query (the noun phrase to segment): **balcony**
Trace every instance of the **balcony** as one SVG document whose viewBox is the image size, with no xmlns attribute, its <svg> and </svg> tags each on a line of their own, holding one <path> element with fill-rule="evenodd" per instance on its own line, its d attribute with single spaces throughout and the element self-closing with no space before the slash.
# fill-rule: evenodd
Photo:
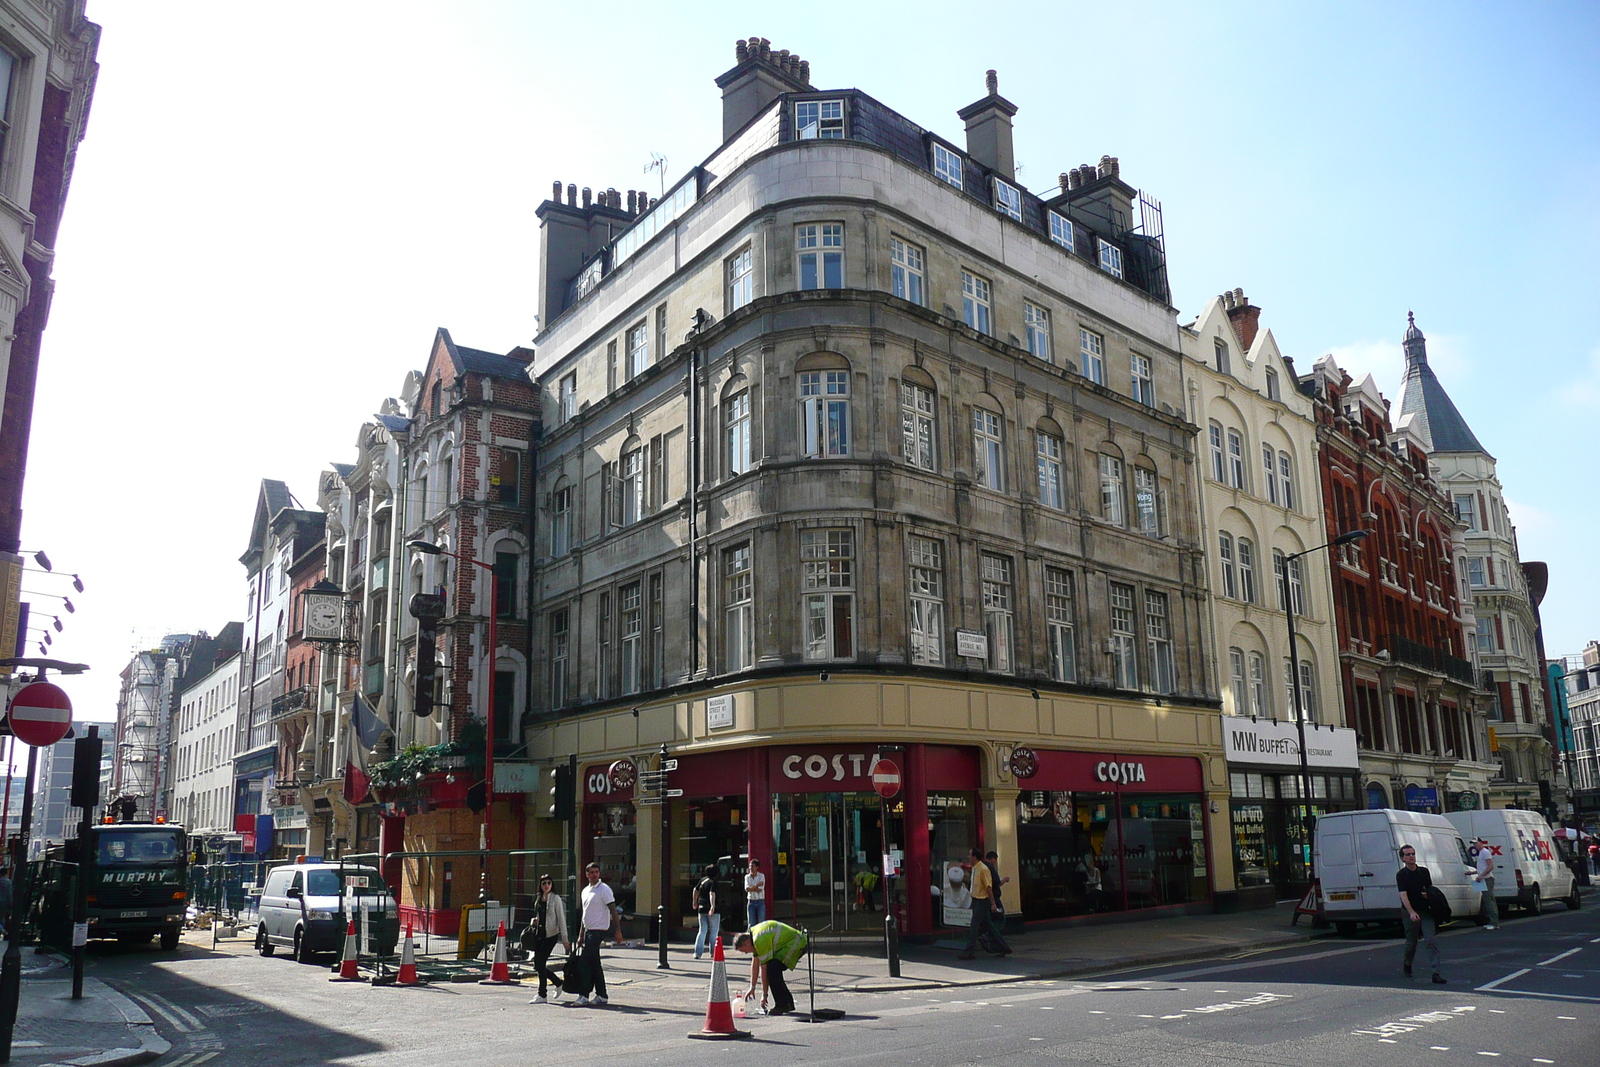
<svg viewBox="0 0 1600 1067">
<path fill-rule="evenodd" d="M 1474 670 L 1470 662 L 1441 651 L 1397 635 L 1384 635 L 1379 639 L 1378 648 L 1389 653 L 1393 661 L 1448 676 L 1469 686 L 1476 686 L 1477 681 Z"/>
<path fill-rule="evenodd" d="M 272 699 L 271 713 L 274 720 L 301 710 L 309 709 L 312 705 L 311 700 L 311 690 L 309 686 L 301 686 Z"/>
</svg>

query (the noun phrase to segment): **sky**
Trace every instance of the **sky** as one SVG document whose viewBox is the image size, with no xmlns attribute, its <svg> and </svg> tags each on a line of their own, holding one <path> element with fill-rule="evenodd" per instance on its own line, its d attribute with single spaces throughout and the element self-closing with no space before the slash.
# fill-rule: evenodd
<svg viewBox="0 0 1600 1067">
<path fill-rule="evenodd" d="M 986 68 L 1014 104 L 1020 180 L 1039 193 L 1071 166 L 1117 155 L 1124 179 L 1162 201 L 1174 302 L 1187 323 L 1215 293 L 1242 287 L 1301 369 L 1329 351 L 1355 376 L 1370 371 L 1398 406 L 1406 311 L 1414 310 L 1438 374 L 1477 436 L 1496 457 L 1525 560 L 1548 560 L 1552 585 L 1543 609 L 1549 654 L 1571 654 L 1599 635 L 1600 571 L 1591 560 L 1600 494 L 1572 489 L 1573 473 L 1600 457 L 1600 335 L 1592 324 L 1600 284 L 1600 6 L 1589 4 L 919 4 L 856 4 L 845 21 L 808 8 L 612 3 L 186 3 L 89 0 L 89 17 L 103 25 L 99 79 L 57 248 L 53 310 L 43 349 L 24 504 L 24 543 L 86 583 L 52 653 L 92 667 L 66 684 L 81 719 L 114 719 L 119 670 L 167 632 L 215 631 L 244 612 L 244 553 L 261 478 L 281 479 L 310 508 L 319 471 L 354 458 L 358 429 L 425 359 L 437 326 L 469 346 L 505 352 L 536 333 L 537 208 L 556 179 L 583 187 L 658 188 L 651 154 L 666 156 L 669 183 L 714 151 L 721 135 L 717 76 L 733 65 L 735 39 L 757 35 L 808 60 L 817 87 L 861 88 L 930 130 L 963 143 L 958 109 L 982 96 Z M 25 589 L 57 593 L 60 581 L 30 576 Z"/>
</svg>

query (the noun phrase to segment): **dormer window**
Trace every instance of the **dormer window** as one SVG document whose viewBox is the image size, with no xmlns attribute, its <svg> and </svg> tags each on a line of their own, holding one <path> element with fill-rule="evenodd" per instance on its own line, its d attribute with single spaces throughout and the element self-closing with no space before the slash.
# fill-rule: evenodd
<svg viewBox="0 0 1600 1067">
<path fill-rule="evenodd" d="M 1120 279 L 1124 277 L 1123 256 L 1121 249 L 1097 237 L 1099 265 L 1101 269 L 1115 277 Z"/>
<path fill-rule="evenodd" d="M 1267 398 L 1273 401 L 1281 401 L 1281 391 L 1279 377 L 1275 370 L 1268 368 L 1265 375 Z"/>
<path fill-rule="evenodd" d="M 795 106 L 796 139 L 842 139 L 844 134 L 843 101 L 839 100 L 799 101 Z"/>
<path fill-rule="evenodd" d="M 1075 235 L 1073 223 L 1064 216 L 1051 210 L 1049 214 L 1050 237 L 1052 241 L 1069 251 L 1073 251 Z"/>
<path fill-rule="evenodd" d="M 1013 219 L 1020 222 L 1022 218 L 1022 197 L 1020 191 L 1015 187 L 1000 179 L 993 179 L 994 192 L 993 197 L 996 210 Z"/>
<path fill-rule="evenodd" d="M 1215 362 L 1217 371 L 1224 374 L 1231 374 L 1229 351 L 1227 343 L 1219 338 L 1214 340 Z"/>
<path fill-rule="evenodd" d="M 936 177 L 960 189 L 964 187 L 962 159 L 957 153 L 936 142 L 933 146 L 934 172 Z"/>
</svg>

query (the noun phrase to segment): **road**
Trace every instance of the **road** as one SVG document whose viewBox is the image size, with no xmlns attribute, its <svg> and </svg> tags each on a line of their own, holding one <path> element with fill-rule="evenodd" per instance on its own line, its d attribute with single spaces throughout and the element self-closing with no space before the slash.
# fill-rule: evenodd
<svg viewBox="0 0 1600 1067">
<path fill-rule="evenodd" d="M 149 950 L 98 949 L 91 972 L 141 1002 L 174 1046 L 161 1067 L 291 1067 L 314 1064 L 427 1065 L 480 1067 L 620 1062 L 703 1066 L 707 1061 L 880 1062 L 889 1054 L 898 1067 L 1083 1064 L 1153 1067 L 1211 1065 L 1361 1065 L 1392 1062 L 1440 1067 L 1526 1064 L 1588 1066 L 1600 1060 L 1600 910 L 1556 911 L 1511 919 L 1494 932 L 1456 926 L 1440 936 L 1445 986 L 1400 976 L 1401 941 L 1378 932 L 1242 958 L 1104 975 L 1092 980 L 1033 981 L 880 994 L 827 994 L 823 1002 L 848 1013 L 841 1021 L 812 1025 L 790 1018 L 747 1020 L 760 1042 L 709 1044 L 685 1040 L 702 1023 L 704 994 L 686 978 L 663 984 L 612 981 L 612 1005 L 605 1008 L 529 1006 L 532 990 L 445 984 L 417 989 L 329 983 L 327 967 L 256 957 L 243 945 L 219 953 L 187 943 L 177 958 Z M 1129 925 L 1129 937 L 1150 936 L 1149 924 Z"/>
</svg>

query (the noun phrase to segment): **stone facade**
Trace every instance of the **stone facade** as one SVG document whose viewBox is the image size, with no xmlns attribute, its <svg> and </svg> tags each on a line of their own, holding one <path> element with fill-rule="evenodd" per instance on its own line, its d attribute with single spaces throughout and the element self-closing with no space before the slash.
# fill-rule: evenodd
<svg viewBox="0 0 1600 1067">
<path fill-rule="evenodd" d="M 1134 194 L 1111 159 L 1064 174 L 1061 195 L 1042 201 L 1010 185 L 996 146 L 1009 147 L 1011 106 L 993 91 L 962 114 L 982 134 L 964 152 L 856 91 L 825 93 L 780 77 L 755 108 L 749 86 L 793 58 L 753 44 L 720 80 L 728 106 L 749 109 L 720 150 L 652 206 L 628 195 L 636 220 L 562 286 L 549 279 L 534 376 L 545 402 L 537 466 L 540 531 L 531 597 L 537 607 L 534 755 L 598 768 L 668 750 L 699 768 L 670 818 L 729 821 L 714 836 L 732 857 L 764 856 L 775 881 L 796 880 L 785 907 L 811 907 L 805 886 L 849 879 L 882 850 L 905 853 L 907 928 L 924 933 L 939 921 L 924 885 L 948 857 L 872 802 L 848 876 L 806 869 L 774 819 L 739 817 L 785 803 L 829 805 L 822 821 L 856 802 L 812 797 L 810 779 L 866 784 L 851 762 L 906 751 L 905 821 L 949 799 L 1000 854 L 1002 871 L 1021 877 L 1018 910 L 1043 918 L 1048 879 L 1081 898 L 1090 867 L 1123 859 L 1085 844 L 1053 875 L 1040 857 L 1046 821 L 1065 834 L 1073 801 L 1055 756 L 1100 753 L 1099 773 L 1117 775 L 1118 757 L 1175 760 L 1184 795 L 1164 805 L 1186 858 L 1180 886 L 1125 888 L 1121 906 L 1198 902 L 1233 887 L 1220 804 L 1227 792 L 1209 647 L 1191 423 L 1184 415 L 1183 372 L 1153 224 L 1133 232 Z M 586 771 L 579 848 L 631 883 L 640 910 L 666 898 L 675 913 L 702 846 L 670 837 L 672 890 L 663 895 L 659 822 Z M 564 245 L 617 213 L 619 193 L 586 207 L 554 199 L 541 206 L 547 263 L 576 261 Z M 1082 816 L 1103 834 L 1123 809 L 1113 800 Z"/>
</svg>

